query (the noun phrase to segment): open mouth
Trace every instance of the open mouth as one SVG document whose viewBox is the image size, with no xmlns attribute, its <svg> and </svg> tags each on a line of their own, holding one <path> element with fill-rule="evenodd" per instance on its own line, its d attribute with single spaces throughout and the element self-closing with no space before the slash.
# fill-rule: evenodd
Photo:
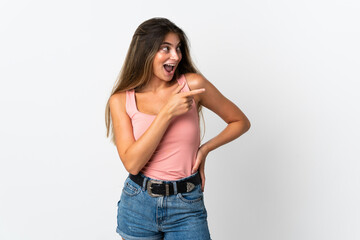
<svg viewBox="0 0 360 240">
<path fill-rule="evenodd" d="M 175 68 L 175 64 L 164 64 L 164 68 L 168 73 L 172 73 Z"/>
</svg>

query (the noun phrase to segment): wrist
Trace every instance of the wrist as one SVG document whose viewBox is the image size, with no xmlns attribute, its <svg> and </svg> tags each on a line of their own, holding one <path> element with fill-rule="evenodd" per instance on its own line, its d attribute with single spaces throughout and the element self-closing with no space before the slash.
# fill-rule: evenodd
<svg viewBox="0 0 360 240">
<path fill-rule="evenodd" d="M 160 117 L 166 120 L 167 121 L 171 121 L 173 117 L 173 116 L 166 111 L 166 109 L 164 109 L 160 111 L 158 115 Z"/>
<path fill-rule="evenodd" d="M 211 150 L 208 148 L 210 147 L 206 144 L 204 144 L 200 146 L 200 148 L 204 153 L 206 156 Z"/>
</svg>

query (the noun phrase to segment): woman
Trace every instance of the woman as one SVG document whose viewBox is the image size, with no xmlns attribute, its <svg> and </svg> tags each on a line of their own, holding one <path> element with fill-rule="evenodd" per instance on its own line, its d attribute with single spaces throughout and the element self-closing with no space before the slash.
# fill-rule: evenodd
<svg viewBox="0 0 360 240">
<path fill-rule="evenodd" d="M 112 140 L 116 147 L 121 160 L 129 175 L 125 181 L 121 197 L 118 203 L 117 231 L 125 240 L 138 239 L 197 239 L 206 240 L 210 239 L 203 193 L 205 184 L 204 166 L 207 154 L 218 147 L 235 139 L 250 129 L 250 122 L 238 107 L 219 92 L 193 65 L 189 51 L 187 38 L 184 32 L 172 22 L 164 18 L 153 18 L 141 23 L 134 34 L 121 72 L 106 106 L 106 115 L 107 137 L 111 126 Z M 200 146 L 199 113 L 203 105 L 221 117 L 228 125 L 220 134 Z"/>
</svg>

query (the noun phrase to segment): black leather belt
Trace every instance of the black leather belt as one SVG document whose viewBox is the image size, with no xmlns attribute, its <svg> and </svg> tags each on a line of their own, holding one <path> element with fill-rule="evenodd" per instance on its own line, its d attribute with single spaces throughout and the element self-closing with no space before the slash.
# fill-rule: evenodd
<svg viewBox="0 0 360 240">
<path fill-rule="evenodd" d="M 199 172 L 198 172 L 193 176 L 185 180 L 179 181 L 171 181 L 153 180 L 148 178 L 147 181 L 145 188 L 148 192 L 150 196 L 154 197 L 165 196 L 173 195 L 174 193 L 174 187 L 173 183 L 175 183 L 177 188 L 177 193 L 184 193 L 192 191 L 195 187 L 197 185 L 201 183 L 201 178 Z M 140 186 L 143 187 L 143 183 L 145 178 L 139 173 L 140 174 L 136 175 L 129 174 L 130 179 L 132 180 Z"/>
</svg>

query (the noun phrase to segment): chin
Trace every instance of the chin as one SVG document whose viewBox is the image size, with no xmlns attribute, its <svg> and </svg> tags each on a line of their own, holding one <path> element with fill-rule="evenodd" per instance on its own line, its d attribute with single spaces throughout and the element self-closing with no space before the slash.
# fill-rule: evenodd
<svg viewBox="0 0 360 240">
<path fill-rule="evenodd" d="M 169 82 L 175 78 L 175 70 L 172 74 L 168 74 L 164 72 L 163 73 L 163 69 L 161 69 L 162 71 L 156 73 L 158 74 L 152 74 L 156 77 L 161 80 Z"/>
<path fill-rule="evenodd" d="M 169 75 L 165 75 L 164 77 L 164 75 L 158 76 L 159 79 L 170 82 L 174 77 L 175 75 L 174 74 L 170 76 Z"/>
</svg>

